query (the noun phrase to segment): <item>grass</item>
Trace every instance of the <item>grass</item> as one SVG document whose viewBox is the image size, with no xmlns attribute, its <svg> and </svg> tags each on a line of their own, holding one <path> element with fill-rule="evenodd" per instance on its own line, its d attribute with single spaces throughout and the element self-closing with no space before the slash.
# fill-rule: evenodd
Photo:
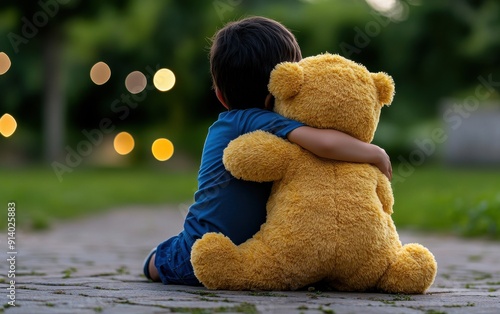
<svg viewBox="0 0 500 314">
<path fill-rule="evenodd" d="M 65 276 L 61 277 L 64 279 L 71 278 L 71 275 L 76 272 L 77 272 L 77 269 L 73 267 L 69 267 L 71 268 L 68 268 L 62 271 L 63 275 Z"/>
<path fill-rule="evenodd" d="M 0 213 L 2 221 L 0 229 L 6 230 L 7 202 L 14 201 L 16 205 L 16 222 L 17 226 L 39 229 L 50 227 L 50 223 L 56 219 L 70 219 L 98 213 L 111 208 L 134 205 L 150 205 L 191 203 L 196 186 L 196 170 L 177 171 L 146 167 L 142 168 L 114 169 L 77 168 L 74 172 L 65 174 L 63 182 L 59 182 L 50 168 L 44 169 L 0 170 L 0 193 L 3 209 Z M 500 240 L 500 169 L 460 169 L 435 166 L 423 166 L 418 168 L 402 182 L 393 185 L 395 200 L 393 217 L 398 229 L 408 228 L 421 230 L 454 233 L 466 236 L 488 236 Z M 398 166 L 393 165 L 396 174 Z"/>
<path fill-rule="evenodd" d="M 500 169 L 468 169 L 446 168 L 433 166 L 417 168 L 404 182 L 399 182 L 393 187 L 395 202 L 393 218 L 398 228 L 413 228 L 417 229 L 444 232 L 450 232 L 465 236 L 485 236 L 500 239 Z"/>
<path fill-rule="evenodd" d="M 16 212 L 16 227 L 39 229 L 48 228 L 53 220 L 77 218 L 101 212 L 107 209 L 137 204 L 142 205 L 176 204 L 192 200 L 196 185 L 196 170 L 182 172 L 155 168 L 113 169 L 78 168 L 74 172 L 65 174 L 61 183 L 50 168 L 46 169 L 32 169 L 10 170 L 0 169 L 1 186 L 0 193 L 3 209 L 0 217 L 4 223 L 0 223 L 0 229 L 7 229 L 7 202 L 15 202 Z"/>
</svg>

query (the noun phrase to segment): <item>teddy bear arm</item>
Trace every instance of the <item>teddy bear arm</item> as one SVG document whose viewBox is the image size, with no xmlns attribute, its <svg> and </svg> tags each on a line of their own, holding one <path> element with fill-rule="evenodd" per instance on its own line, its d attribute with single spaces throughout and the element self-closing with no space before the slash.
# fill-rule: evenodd
<svg viewBox="0 0 500 314">
<path fill-rule="evenodd" d="M 270 133 L 259 130 L 242 135 L 230 142 L 224 151 L 223 160 L 224 166 L 234 177 L 245 180 L 259 182 L 264 182 L 275 181 L 281 179 L 289 162 L 289 158 L 297 148 L 293 144 Z"/>
<path fill-rule="evenodd" d="M 389 215 L 393 213 L 393 207 L 394 201 L 392 189 L 389 182 L 388 178 L 379 171 L 378 172 L 378 178 L 377 183 L 376 192 L 381 203 L 383 207 L 384 212 L 388 213 Z"/>
</svg>

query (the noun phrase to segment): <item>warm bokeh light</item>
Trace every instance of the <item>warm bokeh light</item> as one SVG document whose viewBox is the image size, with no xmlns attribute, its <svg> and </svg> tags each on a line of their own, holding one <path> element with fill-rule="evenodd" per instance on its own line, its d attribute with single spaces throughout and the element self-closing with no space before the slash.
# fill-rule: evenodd
<svg viewBox="0 0 500 314">
<path fill-rule="evenodd" d="M 398 4 L 396 0 L 366 0 L 366 1 L 371 7 L 380 12 L 387 12 L 394 9 L 397 5 Z"/>
<path fill-rule="evenodd" d="M 15 131 L 17 127 L 17 123 L 13 116 L 7 113 L 0 118 L 0 132 L 4 137 L 8 137 L 12 135 Z"/>
<path fill-rule="evenodd" d="M 152 151 L 153 155 L 157 160 L 161 161 L 165 161 L 171 158 L 174 152 L 174 147 L 171 141 L 167 139 L 163 138 L 162 138 L 155 140 L 152 146 Z"/>
<path fill-rule="evenodd" d="M 118 134 L 117 134 L 114 139 L 113 145 L 116 152 L 121 155 L 126 155 L 128 154 L 134 149 L 135 143 L 133 138 L 132 135 L 127 132 L 122 132 Z"/>
<path fill-rule="evenodd" d="M 125 81 L 125 85 L 127 89 L 130 93 L 135 94 L 142 92 L 146 87 L 147 83 L 147 80 L 145 76 L 142 72 L 138 71 L 133 71 L 126 77 Z"/>
<path fill-rule="evenodd" d="M 98 62 L 91 68 L 90 75 L 91 79 L 94 83 L 98 85 L 102 85 L 106 83 L 110 78 L 111 74 L 111 70 L 107 64 L 101 61 L 102 62 Z"/>
<path fill-rule="evenodd" d="M 6 73 L 9 69 L 11 65 L 11 63 L 10 59 L 6 53 L 2 52 L 0 52 L 0 75 L 2 75 Z"/>
<path fill-rule="evenodd" d="M 153 79 L 154 86 L 160 91 L 167 91 L 171 89 L 175 84 L 175 76 L 174 74 L 171 70 L 164 68 L 157 71 L 154 76 Z"/>
</svg>

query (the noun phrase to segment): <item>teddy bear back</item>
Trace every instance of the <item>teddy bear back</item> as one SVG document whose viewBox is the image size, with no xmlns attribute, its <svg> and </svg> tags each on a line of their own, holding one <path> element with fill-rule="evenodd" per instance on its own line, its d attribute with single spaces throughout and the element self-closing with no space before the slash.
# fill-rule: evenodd
<svg viewBox="0 0 500 314">
<path fill-rule="evenodd" d="M 391 77 L 383 72 L 371 73 L 362 65 L 338 55 L 326 53 L 302 59 L 298 62 L 284 62 L 277 65 L 270 75 L 269 89 L 275 98 L 275 111 L 286 117 L 302 122 L 313 127 L 335 129 L 348 134 L 366 142 L 371 142 L 378 124 L 381 108 L 384 104 L 389 105 L 392 101 L 394 90 L 394 83 Z"/>
</svg>

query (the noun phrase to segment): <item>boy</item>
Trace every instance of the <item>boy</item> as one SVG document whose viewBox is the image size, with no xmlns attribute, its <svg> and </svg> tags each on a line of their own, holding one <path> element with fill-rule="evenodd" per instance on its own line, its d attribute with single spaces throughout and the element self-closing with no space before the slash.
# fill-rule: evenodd
<svg viewBox="0 0 500 314">
<path fill-rule="evenodd" d="M 239 180 L 231 176 L 225 169 L 222 163 L 223 151 L 230 141 L 243 134 L 260 129 L 274 134 L 297 144 L 321 157 L 346 161 L 373 163 L 390 178 L 391 174 L 390 160 L 385 151 L 374 145 L 367 144 L 335 130 L 321 130 L 308 127 L 298 122 L 287 119 L 269 110 L 272 105 L 267 86 L 271 70 L 279 63 L 285 61 L 299 61 L 301 57 L 300 49 L 293 35 L 281 23 L 262 17 L 252 17 L 230 23 L 215 34 L 210 53 L 210 63 L 213 82 L 217 98 L 228 111 L 221 113 L 217 121 L 210 127 L 204 146 L 198 178 L 198 189 L 195 195 L 195 202 L 189 209 L 184 225 L 184 229 L 180 234 L 165 241 L 149 254 L 144 263 L 144 273 L 147 278 L 167 284 L 176 284 L 199 285 L 190 262 L 190 252 L 194 241 L 208 232 L 220 232 L 226 235 L 237 245 L 252 237 L 260 228 L 266 217 L 266 203 L 270 193 L 272 182 L 260 183 Z"/>
</svg>

